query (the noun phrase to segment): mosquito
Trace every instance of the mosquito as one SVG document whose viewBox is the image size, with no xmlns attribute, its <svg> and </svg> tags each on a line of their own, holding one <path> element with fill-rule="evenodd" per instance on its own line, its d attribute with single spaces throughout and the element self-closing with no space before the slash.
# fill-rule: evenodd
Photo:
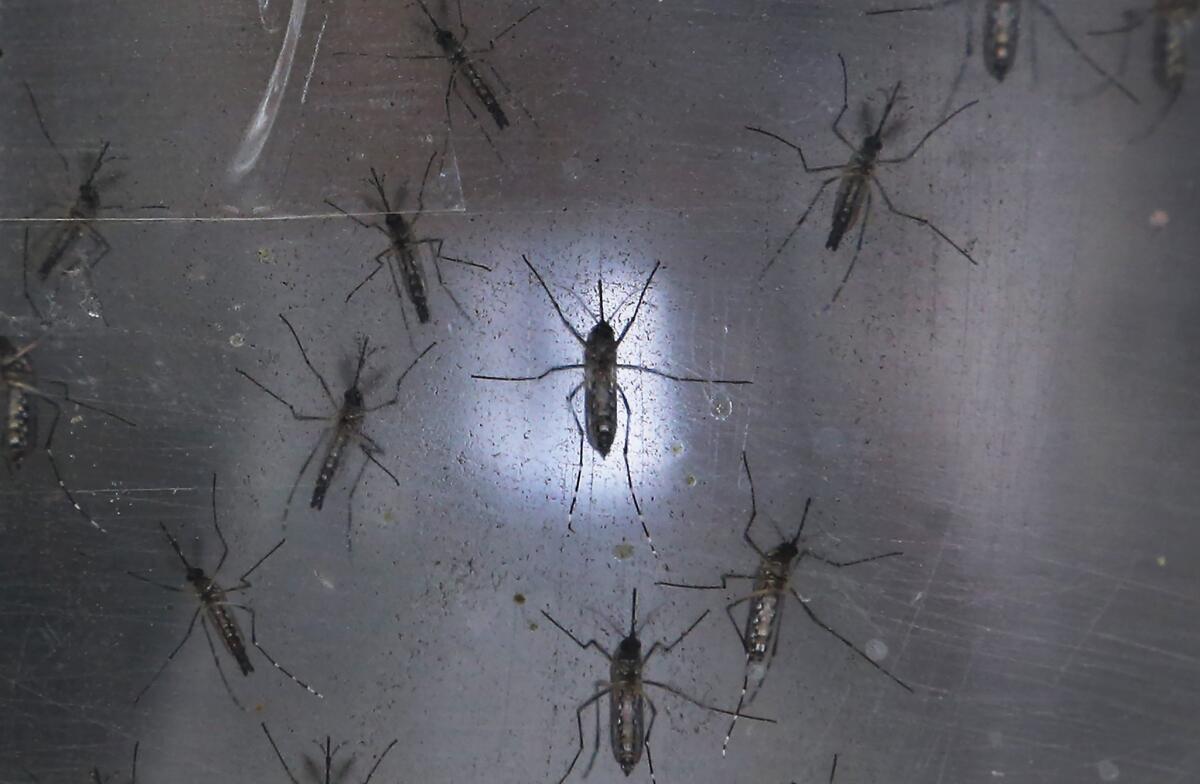
<svg viewBox="0 0 1200 784">
<path fill-rule="evenodd" d="M 131 775 L 129 781 L 130 784 L 136 784 L 136 778 L 137 762 L 140 742 L 135 742 L 131 768 Z M 107 780 L 101 776 L 98 766 L 93 768 L 91 772 L 92 784 L 107 784 Z"/>
<path fill-rule="evenodd" d="M 818 617 L 791 584 L 791 574 L 806 556 L 839 569 L 901 555 L 899 550 L 849 561 L 837 561 L 820 554 L 806 545 L 801 546 L 801 539 L 812 501 L 811 496 L 806 502 L 796 534 L 768 551 L 760 548 L 749 535 L 757 514 L 755 493 L 747 457 L 743 451 L 742 461 L 750 488 L 751 511 L 748 523 L 743 532 L 743 539 L 759 557 L 760 563 L 755 574 L 726 573 L 721 575 L 720 585 L 701 585 L 659 581 L 656 585 L 697 590 L 728 590 L 728 580 L 747 580 L 753 583 L 752 592 L 726 605 L 725 610 L 742 644 L 747 659 L 741 693 L 722 747 L 724 756 L 740 710 L 752 702 L 762 684 L 779 645 L 781 620 L 785 597 L 788 593 L 796 599 L 807 616 L 819 627 L 837 639 L 870 665 L 911 694 L 912 688 L 869 657 L 865 652 Z M 749 602 L 749 611 L 743 632 L 733 614 L 732 609 Z"/>
<path fill-rule="evenodd" d="M 343 745 L 332 746 L 331 738 L 327 736 L 324 745 L 317 744 L 322 750 L 324 757 L 324 765 L 323 784 L 335 784 L 342 781 L 349 769 L 353 764 L 353 758 L 344 764 L 336 774 L 333 771 L 333 759 Z M 270 734 L 265 723 L 259 724 L 292 784 L 299 784 L 286 762 L 276 743 Z M 362 784 L 369 784 L 372 777 L 386 756 L 398 742 L 397 738 L 389 743 L 378 757 L 368 773 Z M 321 775 L 312 761 L 306 757 L 305 764 L 310 776 L 314 780 Z"/>
<path fill-rule="evenodd" d="M 1023 0 L 983 0 L 984 13 L 983 46 L 984 64 L 989 74 L 998 82 L 1002 82 L 1014 66 L 1020 35 L 1020 22 Z M 1045 15 L 1059 35 L 1078 57 L 1109 84 L 1115 87 L 1136 104 L 1140 102 L 1134 94 L 1101 66 L 1076 42 L 1056 13 L 1041 0 L 1029 0 L 1034 7 Z M 932 11 L 959 4 L 962 0 L 943 0 L 910 6 L 865 11 L 865 15 L 874 16 L 917 11 Z M 974 51 L 972 16 L 969 12 L 966 19 L 967 29 L 965 54 L 947 100 L 947 105 L 957 92 Z M 1036 73 L 1036 48 L 1030 45 L 1031 60 Z M 1036 42 L 1032 25 L 1030 29 L 1031 44 Z"/>
<path fill-rule="evenodd" d="M 442 53 L 438 55 L 417 55 L 410 59 L 446 59 L 452 67 L 444 98 L 448 122 L 452 122 L 450 111 L 450 95 L 454 93 L 480 127 L 494 151 L 494 144 L 475 111 L 456 88 L 456 81 L 459 76 L 465 79 L 478 100 L 492 118 L 498 131 L 508 127 L 510 122 L 496 96 L 495 91 L 481 73 L 478 66 L 471 56 L 486 53 L 493 50 L 497 41 L 512 31 L 520 24 L 540 9 L 540 5 L 532 8 L 490 40 L 487 47 L 469 52 L 465 45 L 470 32 L 464 22 L 461 0 L 456 0 L 459 26 L 462 31 L 461 38 L 449 29 L 442 27 L 423 0 L 415 0 L 433 27 L 435 39 Z M 496 70 L 489 65 L 489 69 L 498 82 L 511 94 Z"/>
<path fill-rule="evenodd" d="M 610 662 L 610 681 L 598 692 L 579 705 L 576 711 L 579 746 L 566 771 L 557 784 L 563 784 L 574 768 L 584 748 L 582 713 L 593 704 L 597 704 L 597 727 L 593 753 L 584 773 L 585 778 L 591 770 L 599 750 L 599 700 L 608 695 L 610 707 L 610 741 L 614 757 L 627 777 L 645 752 L 652 782 L 655 778 L 650 747 L 650 738 L 658 710 L 646 692 L 645 686 L 657 687 L 709 711 L 731 716 L 737 713 L 704 703 L 671 685 L 643 677 L 644 666 L 654 653 L 660 650 L 666 655 L 682 642 L 708 615 L 707 609 L 674 642 L 655 641 L 643 657 L 637 622 L 637 592 L 634 588 L 629 634 L 620 641 L 615 654 L 610 654 L 595 638 L 584 642 L 542 609 L 541 614 L 582 649 L 593 648 Z M 776 720 L 742 714 L 745 719 L 770 723 Z M 650 723 L 646 724 L 644 713 L 646 706 L 650 711 Z"/>
<path fill-rule="evenodd" d="M 821 183 L 816 193 L 794 226 L 760 274 L 760 280 L 775 263 L 800 229 L 827 187 L 835 182 L 839 182 L 831 228 L 825 248 L 836 251 L 847 233 L 859 224 L 858 238 L 854 255 L 832 299 L 836 302 L 852 273 L 862 248 L 872 204 L 872 183 L 891 213 L 927 227 L 975 266 L 979 263 L 968 252 L 928 219 L 899 210 L 894 204 L 876 174 L 877 166 L 903 163 L 913 158 L 931 136 L 955 117 L 978 103 L 975 99 L 955 110 L 929 130 L 906 155 L 894 158 L 881 158 L 887 123 L 900 91 L 901 83 L 897 82 L 890 94 L 879 123 L 863 140 L 859 147 L 855 147 L 840 131 L 839 124 L 848 107 L 848 78 L 844 58 L 839 53 L 843 79 L 843 103 L 832 125 L 833 134 L 853 152 L 848 163 L 810 167 L 800 146 L 772 132 L 753 126 L 746 126 L 746 130 L 766 136 L 797 150 L 805 173 L 838 172 Z"/>
<path fill-rule="evenodd" d="M 535 381 L 561 371 L 582 370 L 585 378 L 572 388 L 566 399 L 580 437 L 577 473 L 568 515 L 568 529 L 573 530 L 570 521 L 576 506 L 583 465 L 584 440 L 605 459 L 615 440 L 617 424 L 617 399 L 619 395 L 626 415 L 623 455 L 630 494 L 645 536 L 654 555 L 658 554 L 642 515 L 641 506 L 634 489 L 629 461 L 629 438 L 631 410 L 626 394 L 617 380 L 617 370 L 626 370 L 647 373 L 676 381 L 739 385 L 751 384 L 749 380 L 714 379 L 677 375 L 644 366 L 618 362 L 617 351 L 636 320 L 646 293 L 662 262 L 657 262 L 642 287 L 632 316 L 618 335 L 604 315 L 603 282 L 598 283 L 600 318 L 585 338 L 568 320 L 541 275 L 523 253 L 522 259 L 545 292 L 562 322 L 584 350 L 584 362 L 554 366 L 536 376 L 520 377 L 507 377 L 473 374 L 474 379 L 514 382 Z M 585 426 L 581 424 L 574 407 L 574 399 L 582 388 L 584 395 Z"/>
<path fill-rule="evenodd" d="M 91 163 L 86 177 L 78 187 L 78 193 L 65 218 L 49 233 L 45 251 L 36 267 L 36 278 L 44 286 L 53 272 L 59 271 L 64 275 L 82 275 L 85 287 L 90 315 L 105 320 L 90 280 L 91 273 L 111 250 L 109 242 L 96 227 L 95 222 L 101 209 L 100 190 L 97 178 L 103 165 L 111 158 L 107 158 L 110 142 L 102 141 L 99 152 Z M 28 83 L 23 82 L 41 132 L 59 159 L 65 172 L 70 175 L 70 164 L 51 136 L 34 94 Z M 34 301 L 28 285 L 29 247 L 28 233 L 26 230 L 25 249 L 24 296 L 40 319 L 46 320 Z M 85 236 L 91 238 L 97 249 L 90 256 L 79 248 Z"/>
<path fill-rule="evenodd" d="M 400 483 L 396 475 L 377 459 L 386 452 L 362 428 L 366 415 L 400 403 L 400 385 L 416 364 L 438 344 L 432 343 L 420 353 L 400 375 L 396 383 L 394 397 L 377 405 L 367 406 L 360 385 L 361 374 L 367 358 L 369 338 L 363 336 L 359 341 L 356 367 L 352 383 L 344 392 L 342 403 L 338 403 L 325 380 L 309 359 L 296 330 L 283 314 L 278 314 L 292 335 L 306 365 L 318 380 L 326 398 L 337 411 L 331 415 L 301 414 L 293 405 L 242 370 L 236 371 L 271 397 L 286 406 L 296 420 L 331 422 L 303 463 L 287 498 L 282 519 L 286 522 L 292 500 L 302 478 L 323 444 L 328 441 L 312 493 L 310 507 L 321 511 L 330 486 L 342 464 L 348 447 L 355 443 L 367 458 L 352 483 L 348 499 L 349 513 L 347 519 L 347 550 L 351 549 L 353 498 L 368 465 L 373 464 L 384 472 L 399 487 Z"/>
<path fill-rule="evenodd" d="M 434 267 L 438 283 L 444 289 L 459 312 L 469 321 L 473 321 L 444 280 L 439 262 L 444 260 L 491 272 L 490 267 L 463 259 L 444 255 L 442 251 L 444 240 L 439 238 L 416 239 L 413 228 L 424 211 L 424 192 L 432 163 L 437 154 L 436 150 L 427 163 L 418 194 L 418 212 L 411 220 L 390 206 L 383 179 L 372 167 L 370 182 L 375 189 L 384 212 L 384 225 L 365 222 L 328 199 L 326 203 L 362 227 L 376 229 L 388 237 L 389 245 L 374 257 L 375 269 L 346 296 L 346 303 L 382 269 L 386 266 L 391 276 L 398 299 L 402 301 L 406 293 L 421 324 L 428 323 L 431 319 L 425 277 L 417 252 L 417 245 L 426 244 L 431 246 Z M 401 305 L 401 314 L 408 333 L 407 314 Z"/>
<path fill-rule="evenodd" d="M 39 382 L 31 354 L 42 338 L 32 341 L 19 348 L 6 337 L 0 335 L 0 400 L 4 400 L 4 459 L 10 474 L 14 474 L 33 450 L 38 436 L 38 412 L 37 403 L 39 399 L 55 409 L 43 448 L 58 486 L 74 509 L 97 530 L 105 530 L 78 502 L 63 480 L 52 447 L 54 436 L 63 411 L 57 399 L 39 387 L 39 383 L 57 386 L 61 391 L 61 400 L 82 408 L 102 414 L 131 427 L 137 427 L 133 422 L 107 410 L 71 398 L 69 386 L 65 382 L 49 380 Z"/>
<path fill-rule="evenodd" d="M 240 609 L 249 616 L 251 624 L 251 643 L 274 667 L 308 692 L 319 698 L 324 696 L 278 663 L 257 641 L 255 611 L 247 605 L 230 602 L 228 596 L 252 587 L 247 578 L 284 545 L 286 540 L 281 540 L 239 577 L 237 584 L 230 588 L 224 588 L 216 581 L 229 553 L 229 548 L 218 522 L 216 498 L 217 494 L 217 477 L 214 472 L 212 479 L 211 500 L 213 526 L 221 546 L 221 555 L 212 574 L 208 575 L 201 567 L 192 565 L 183 553 L 177 540 L 160 521 L 159 526 L 184 568 L 186 580 L 197 599 L 197 605 L 184 636 L 152 677 L 136 696 L 133 702 L 138 703 L 188 641 L 199 619 L 219 674 L 228 694 L 238 707 L 243 708 L 230 686 L 220 662 L 207 624 L 213 624 L 221 642 L 245 677 L 255 671 L 244 643 L 244 635 L 232 610 Z M 130 571 L 129 576 L 174 593 L 186 593 L 189 589 L 159 582 L 145 575 Z"/>
<path fill-rule="evenodd" d="M 1156 0 L 1150 8 L 1125 11 L 1123 25 L 1112 29 L 1089 31 L 1089 36 L 1125 35 L 1119 73 L 1124 73 L 1129 53 L 1130 34 L 1141 27 L 1149 20 L 1153 19 L 1152 52 L 1155 82 L 1167 93 L 1167 98 L 1158 115 L 1149 127 L 1133 140 L 1138 141 L 1151 135 L 1168 115 L 1182 93 L 1188 65 L 1188 41 L 1195 18 L 1200 9 L 1200 0 Z"/>
</svg>

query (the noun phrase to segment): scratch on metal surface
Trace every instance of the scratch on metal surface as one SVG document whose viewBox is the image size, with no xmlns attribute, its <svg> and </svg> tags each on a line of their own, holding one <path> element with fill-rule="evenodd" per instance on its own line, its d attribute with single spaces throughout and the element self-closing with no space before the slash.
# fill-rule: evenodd
<svg viewBox="0 0 1200 784">
<path fill-rule="evenodd" d="M 312 79 L 318 57 L 321 41 L 326 28 L 329 16 L 328 10 L 326 12 L 322 24 L 317 36 L 310 65 L 306 75 L 301 97 L 301 104 L 306 104 L 310 84 Z"/>
<path fill-rule="evenodd" d="M 1092 639 L 1096 628 L 1101 619 L 1107 614 L 1123 587 L 1118 582 L 1113 587 L 1103 605 L 1091 620 L 1086 630 L 1075 645 L 1071 646 L 1069 653 L 1065 657 L 1054 680 L 1054 686 L 1058 687 L 1061 683 L 1062 679 L 1073 665 L 1080 651 L 1087 642 Z"/>
<path fill-rule="evenodd" d="M 293 0 L 287 31 L 266 90 L 230 168 L 233 179 L 239 179 L 254 167 L 269 137 L 277 116 L 293 63 L 308 0 Z"/>
</svg>

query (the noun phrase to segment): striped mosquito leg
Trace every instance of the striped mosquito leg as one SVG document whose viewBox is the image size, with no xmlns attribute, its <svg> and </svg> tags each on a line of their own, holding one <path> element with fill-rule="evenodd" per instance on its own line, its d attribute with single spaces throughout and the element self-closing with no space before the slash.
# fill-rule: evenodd
<svg viewBox="0 0 1200 784">
<path fill-rule="evenodd" d="M 257 640 L 256 631 L 256 615 L 253 609 L 244 605 L 228 605 L 241 609 L 249 615 L 251 620 L 251 642 L 267 660 L 278 670 L 307 691 L 317 697 L 324 699 L 323 695 L 305 682 L 301 680 L 280 664 L 265 650 Z"/>
</svg>

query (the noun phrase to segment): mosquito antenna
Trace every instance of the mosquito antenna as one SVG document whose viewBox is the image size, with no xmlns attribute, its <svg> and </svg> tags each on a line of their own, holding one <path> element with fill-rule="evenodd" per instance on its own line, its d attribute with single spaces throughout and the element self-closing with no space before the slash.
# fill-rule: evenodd
<svg viewBox="0 0 1200 784">
<path fill-rule="evenodd" d="M 372 177 L 371 182 L 375 188 L 382 202 L 385 212 L 392 213 L 384 186 L 384 179 L 379 176 L 375 168 L 371 167 L 370 169 Z"/>
<path fill-rule="evenodd" d="M 27 82 L 22 82 L 25 88 L 31 102 L 40 130 L 59 158 L 65 171 L 69 173 L 70 169 L 68 161 L 50 135 L 35 97 L 32 90 Z"/>
<path fill-rule="evenodd" d="M 836 773 L 838 762 L 838 754 L 834 753 L 833 760 L 829 778 L 829 784 L 833 784 Z"/>
<path fill-rule="evenodd" d="M 422 0 L 416 0 L 417 4 L 427 17 L 436 30 L 440 31 L 442 29 L 435 18 Z"/>
<path fill-rule="evenodd" d="M 804 509 L 800 523 L 796 533 L 790 543 L 794 546 L 797 544 L 802 534 L 811 505 L 813 500 L 811 496 L 806 501 Z"/>
<path fill-rule="evenodd" d="M 105 141 L 102 146 L 100 151 L 82 187 L 86 187 L 91 186 L 95 177 L 105 162 L 105 156 L 110 146 L 111 142 Z"/>
<path fill-rule="evenodd" d="M 131 774 L 131 784 L 136 784 L 137 759 L 140 745 L 140 741 L 136 741 L 134 746 L 132 763 Z"/>
<path fill-rule="evenodd" d="M 331 737 L 327 735 L 323 751 L 324 751 L 325 763 L 325 777 L 326 781 L 330 781 L 332 760 L 331 741 Z"/>
<path fill-rule="evenodd" d="M 635 588 L 632 595 L 631 623 L 630 630 L 630 637 L 636 637 L 636 631 L 637 601 L 637 589 Z"/>
<path fill-rule="evenodd" d="M 901 87 L 901 82 L 898 81 L 892 91 L 885 108 L 874 135 L 878 138 L 881 134 L 886 123 L 893 108 Z"/>
<path fill-rule="evenodd" d="M 394 739 L 384 750 L 379 756 L 364 780 L 362 784 L 369 784 L 370 780 L 386 756 L 398 743 L 398 739 Z"/>
<path fill-rule="evenodd" d="M 354 388 L 358 387 L 360 377 L 362 369 L 365 363 L 369 341 L 369 336 L 363 336 L 360 342 L 359 354 L 357 364 L 352 386 Z"/>
<path fill-rule="evenodd" d="M 605 322 L 603 291 L 603 285 L 602 276 L 598 280 L 599 313 L 601 322 Z"/>
<path fill-rule="evenodd" d="M 192 568 L 183 553 L 177 541 L 160 520 L 159 524 L 160 528 L 168 540 L 171 546 L 184 565 L 186 569 L 191 570 Z"/>
<path fill-rule="evenodd" d="M 661 261 L 656 261 L 655 266 L 647 278 L 638 298 L 634 313 L 617 339 L 617 344 L 621 343 L 635 322 L 645 295 L 652 280 L 658 270 L 661 266 Z"/>
</svg>

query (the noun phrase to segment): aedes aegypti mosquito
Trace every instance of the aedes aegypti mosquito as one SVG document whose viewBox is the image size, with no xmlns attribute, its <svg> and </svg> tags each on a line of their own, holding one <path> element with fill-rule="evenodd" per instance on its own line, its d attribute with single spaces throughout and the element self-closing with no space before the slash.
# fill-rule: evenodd
<svg viewBox="0 0 1200 784">
<path fill-rule="evenodd" d="M 306 770 L 310 778 L 315 781 L 320 777 L 320 784 L 337 784 L 343 781 L 354 761 L 352 757 L 335 773 L 333 769 L 333 759 L 341 748 L 341 744 L 333 747 L 331 739 L 328 735 L 323 746 L 318 744 L 323 753 L 324 761 L 323 778 L 322 773 L 307 756 L 304 760 Z M 292 784 L 300 784 L 289 767 L 264 722 L 260 725 L 278 759 Z M 377 758 L 361 784 L 368 784 L 388 753 L 397 745 L 399 739 L 394 739 L 384 749 Z"/>
<path fill-rule="evenodd" d="M 211 576 L 202 568 L 189 562 L 176 539 L 160 521 L 159 526 L 184 568 L 186 581 L 198 601 L 184 636 L 152 677 L 134 698 L 134 704 L 138 703 L 187 642 L 199 620 L 222 682 L 235 705 L 242 708 L 225 675 L 208 627 L 211 622 L 225 649 L 236 662 L 242 674 L 248 677 L 254 670 L 244 642 L 245 637 L 232 610 L 240 609 L 249 616 L 251 624 L 251 644 L 278 670 L 314 696 L 322 698 L 321 694 L 281 665 L 257 641 L 255 611 L 247 605 L 230 602 L 228 596 L 252 587 L 247 578 L 284 545 L 286 540 L 281 540 L 239 577 L 236 585 L 225 589 L 216 581 L 229 553 L 229 548 L 218 523 L 217 508 L 217 477 L 214 472 L 212 479 L 211 499 L 213 527 L 221 545 L 221 555 Z M 130 576 L 165 590 L 177 593 L 187 593 L 190 589 L 159 582 L 143 574 L 129 571 Z"/>
<path fill-rule="evenodd" d="M 297 421 L 333 421 L 318 440 L 302 465 L 286 501 L 283 516 L 285 523 L 295 493 L 307 469 L 328 437 L 329 444 L 325 451 L 311 496 L 310 508 L 322 510 L 326 495 L 344 460 L 346 449 L 352 445 L 357 445 L 366 459 L 351 485 L 348 499 L 349 511 L 347 519 L 347 549 L 351 548 L 353 498 L 368 464 L 375 464 L 399 487 L 399 479 L 377 459 L 385 450 L 361 429 L 368 414 L 396 405 L 400 400 L 400 387 L 405 378 L 423 357 L 438 344 L 432 343 L 420 353 L 400 375 L 396 383 L 393 397 L 382 403 L 371 406 L 366 405 L 360 383 L 362 371 L 369 354 L 367 337 L 360 338 L 354 376 L 340 403 L 334 397 L 328 384 L 309 359 L 296 330 L 283 314 L 278 314 L 292 335 L 306 365 L 319 382 L 326 398 L 337 411 L 330 415 L 301 414 L 292 404 L 239 368 L 237 372 L 274 399 L 286 406 Z"/>
<path fill-rule="evenodd" d="M 109 141 L 102 141 L 100 150 L 90 165 L 87 176 L 78 187 L 78 192 L 64 219 L 57 222 L 46 234 L 44 251 L 36 267 L 36 276 L 40 284 L 46 285 L 51 274 L 57 271 L 64 275 L 80 275 L 86 292 L 85 306 L 90 316 L 104 320 L 102 309 L 90 278 L 91 272 L 110 251 L 111 246 L 94 224 L 101 208 L 99 172 L 108 159 Z M 24 84 L 41 132 L 59 159 L 66 174 L 70 174 L 70 164 L 51 136 L 33 92 L 28 83 Z M 46 320 L 30 292 L 28 276 L 28 268 L 30 263 L 28 230 L 26 228 L 24 242 L 23 276 L 24 296 L 40 319 Z M 96 250 L 89 253 L 82 250 L 81 245 L 85 235 L 95 242 Z"/>
<path fill-rule="evenodd" d="M 19 348 L 6 337 L 0 335 L 0 398 L 4 403 L 4 459 L 10 475 L 18 470 L 37 442 L 39 419 L 37 405 L 39 399 L 55 409 L 43 448 L 57 484 L 75 510 L 96 529 L 104 531 L 103 527 L 87 512 L 83 509 L 64 482 L 53 452 L 52 443 L 63 410 L 56 399 L 41 389 L 31 355 L 40 341 L 36 339 Z M 67 383 L 43 379 L 40 383 L 55 385 L 61 389 L 61 399 L 82 408 L 102 414 L 132 427 L 137 425 L 123 417 L 98 407 L 72 399 Z"/>
<path fill-rule="evenodd" d="M 375 269 L 348 293 L 346 303 L 386 265 L 390 273 L 397 297 L 401 302 L 401 314 L 408 333 L 408 320 L 403 305 L 404 294 L 409 297 L 420 324 L 428 323 L 431 319 L 425 276 L 418 253 L 418 245 L 429 244 L 437 280 L 456 308 L 469 322 L 473 320 L 454 295 L 443 277 L 440 261 L 444 260 L 491 272 L 487 266 L 463 259 L 444 255 L 442 251 L 444 240 L 439 238 L 415 238 L 414 228 L 424 210 L 424 190 L 433 161 L 437 154 L 436 150 L 427 162 L 418 194 L 416 215 L 410 219 L 391 207 L 385 188 L 385 180 L 371 167 L 371 183 L 375 189 L 384 213 L 384 225 L 365 222 L 328 199 L 326 203 L 361 226 L 378 230 L 388 238 L 389 245 L 374 257 Z"/>
<path fill-rule="evenodd" d="M 681 643 L 709 614 L 707 610 L 670 644 L 656 640 L 643 656 L 637 621 L 637 590 L 634 589 L 629 633 L 619 643 L 615 653 L 610 653 L 594 638 L 584 642 L 542 609 L 541 614 L 582 649 L 593 648 L 610 662 L 610 678 L 603 688 L 578 706 L 576 712 L 579 746 L 566 771 L 557 784 L 563 784 L 574 768 L 584 748 L 582 712 L 596 703 L 597 719 L 594 751 L 584 773 L 585 777 L 591 770 L 599 750 L 599 702 L 604 696 L 609 696 L 610 712 L 609 724 L 611 749 L 618 764 L 627 777 L 645 752 L 652 782 L 655 778 L 650 747 L 650 740 L 658 709 L 646 692 L 645 686 L 656 687 L 712 712 L 733 716 L 737 713 L 709 705 L 666 683 L 645 678 L 643 674 L 645 664 L 658 651 L 668 653 Z M 769 723 L 776 720 L 742 714 L 742 718 Z M 645 707 L 651 711 L 649 725 L 645 720 Z"/>
<path fill-rule="evenodd" d="M 740 385 L 753 383 L 747 380 L 714 379 L 676 375 L 644 366 L 618 362 L 618 348 L 634 324 L 647 291 L 661 263 L 657 261 L 642 287 L 632 316 L 618 335 L 605 317 L 602 280 L 598 282 L 599 319 L 585 338 L 567 319 L 544 280 L 525 255 L 521 255 L 523 260 L 549 298 L 561 321 L 584 350 L 584 362 L 554 366 L 536 376 L 510 377 L 473 374 L 474 379 L 515 382 L 540 380 L 556 372 L 581 369 L 585 376 L 567 395 L 567 404 L 573 416 L 580 438 L 577 474 L 568 515 L 569 522 L 576 506 L 583 465 L 583 447 L 585 439 L 603 458 L 607 456 L 615 439 L 617 424 L 617 400 L 619 396 L 626 414 L 623 454 L 630 494 L 645 536 L 656 557 L 657 552 L 642 515 L 642 511 L 634 489 L 629 461 L 629 440 L 631 409 L 624 391 L 617 380 L 617 370 L 626 370 L 647 373 L 676 381 Z M 584 392 L 585 426 L 580 423 L 573 402 L 581 388 Z"/>
<path fill-rule="evenodd" d="M 759 557 L 760 563 L 755 574 L 726 573 L 721 575 L 720 584 L 704 585 L 659 581 L 656 585 L 697 590 L 728 590 L 728 580 L 750 580 L 753 584 L 752 592 L 726 605 L 725 611 L 742 643 L 746 658 L 746 667 L 740 696 L 734 713 L 739 715 L 742 707 L 752 702 L 762 684 L 779 645 L 782 613 L 786 594 L 793 596 L 813 623 L 834 637 L 873 667 L 911 694 L 913 689 L 875 661 L 848 639 L 819 618 L 791 584 L 791 574 L 806 556 L 836 568 L 843 568 L 901 555 L 898 551 L 847 561 L 837 561 L 820 554 L 800 542 L 812 501 L 811 497 L 807 500 L 795 535 L 769 550 L 761 549 L 749 535 L 757 515 L 755 492 L 747 457 L 743 451 L 742 460 L 750 488 L 751 511 L 748 523 L 743 532 L 743 539 Z M 733 609 L 748 601 L 749 611 L 743 633 L 733 615 Z M 735 714 L 723 743 L 721 753 L 725 753 L 737 719 Z"/>
<path fill-rule="evenodd" d="M 469 33 L 463 17 L 461 0 L 456 0 L 459 26 L 462 31 L 461 39 L 452 31 L 442 26 L 422 0 L 415 0 L 433 27 L 435 39 L 442 53 L 438 55 L 416 55 L 409 59 L 446 59 L 452 67 L 444 98 L 448 122 L 452 124 L 449 101 L 451 93 L 456 94 L 495 150 L 492 140 L 474 110 L 456 88 L 456 79 L 460 75 L 467 80 L 473 92 L 492 118 L 498 130 L 506 128 L 510 122 L 499 101 L 494 90 L 480 72 L 479 67 L 470 56 L 492 51 L 497 41 L 509 33 L 538 10 L 540 6 L 532 8 L 493 37 L 483 50 L 468 51 L 465 46 Z M 498 82 L 511 94 L 496 70 L 489 65 L 489 69 Z"/>
<path fill-rule="evenodd" d="M 931 136 L 958 115 L 979 102 L 974 100 L 956 109 L 927 132 L 907 154 L 894 158 L 881 158 L 887 123 L 902 86 L 899 80 L 891 91 L 878 125 L 869 129 L 860 146 L 856 147 L 840 132 L 839 123 L 848 109 L 848 77 L 844 58 L 839 54 L 843 80 L 843 103 L 832 125 L 833 134 L 852 152 L 849 163 L 818 166 L 809 166 L 800 146 L 772 132 L 753 126 L 746 126 L 747 130 L 769 137 L 795 150 L 806 173 L 839 172 L 823 181 L 801 216 L 760 274 L 760 279 L 773 266 L 804 223 L 827 187 L 835 182 L 839 182 L 831 228 L 826 243 L 827 249 L 836 251 L 847 233 L 859 223 L 859 232 L 854 255 L 832 298 L 835 302 L 852 274 L 862 248 L 872 205 L 872 183 L 881 196 L 888 210 L 893 214 L 928 227 L 972 264 L 978 264 L 971 254 L 928 219 L 899 210 L 894 204 L 876 174 L 877 166 L 903 163 L 913 158 Z"/>
<path fill-rule="evenodd" d="M 1124 24 L 1112 29 L 1089 31 L 1089 36 L 1125 35 L 1120 65 L 1118 72 L 1123 73 L 1127 64 L 1131 33 L 1140 28 L 1149 20 L 1153 19 L 1152 52 L 1154 81 L 1167 93 L 1167 98 L 1158 115 L 1148 128 L 1132 140 L 1138 141 L 1151 135 L 1168 115 L 1183 91 L 1188 65 L 1189 38 L 1196 17 L 1200 9 L 1200 0 L 1156 0 L 1151 7 L 1126 11 Z"/>
<path fill-rule="evenodd" d="M 984 15 L 983 42 L 983 58 L 988 73 L 998 82 L 1003 81 L 1014 65 L 1020 36 L 1020 19 L 1024 0 L 982 0 Z M 1059 35 L 1078 57 L 1109 84 L 1115 87 L 1134 103 L 1140 102 L 1134 94 L 1101 66 L 1076 42 L 1054 10 L 1040 0 L 1028 0 L 1034 7 L 1045 15 Z M 947 98 L 947 106 L 957 92 L 974 51 L 973 24 L 972 13 L 966 15 L 966 47 L 964 57 Z M 932 11 L 958 4 L 964 0 L 942 0 L 909 6 L 864 11 L 867 17 L 919 11 Z M 1037 66 L 1034 29 L 1030 26 L 1030 55 L 1035 72 Z"/>
</svg>

